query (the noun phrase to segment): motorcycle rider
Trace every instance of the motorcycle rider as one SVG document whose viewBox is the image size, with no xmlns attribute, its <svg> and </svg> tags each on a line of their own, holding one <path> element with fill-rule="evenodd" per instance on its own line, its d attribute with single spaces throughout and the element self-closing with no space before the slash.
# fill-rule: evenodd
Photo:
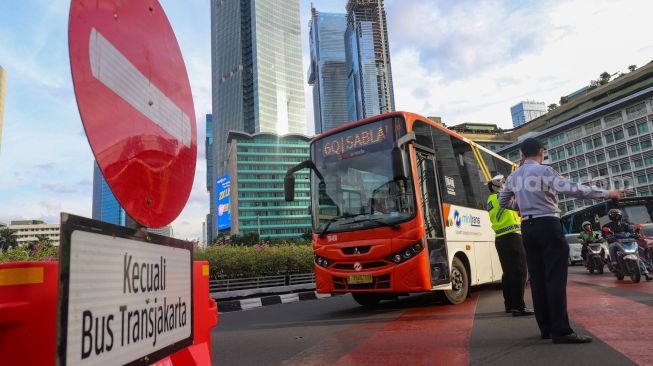
<svg viewBox="0 0 653 366">
<path fill-rule="evenodd" d="M 618 265 L 616 252 L 618 248 L 618 241 L 614 238 L 618 234 L 635 234 L 635 227 L 625 222 L 621 221 L 623 215 L 622 214 L 621 210 L 615 209 L 611 209 L 608 213 L 609 222 L 604 225 L 603 228 L 609 228 L 613 235 L 607 236 L 606 239 L 609 244 L 609 249 L 611 264 L 616 267 Z M 642 260 L 639 260 L 640 271 L 644 276 L 647 281 L 653 280 L 653 277 L 649 276 L 648 270 Z"/>
<path fill-rule="evenodd" d="M 589 250 L 588 248 L 588 244 L 598 241 L 600 239 L 599 234 L 591 229 L 591 224 L 588 220 L 582 223 L 583 231 L 579 233 L 579 238 L 581 242 L 582 246 L 581 255 L 586 265 L 587 254 Z"/>
</svg>

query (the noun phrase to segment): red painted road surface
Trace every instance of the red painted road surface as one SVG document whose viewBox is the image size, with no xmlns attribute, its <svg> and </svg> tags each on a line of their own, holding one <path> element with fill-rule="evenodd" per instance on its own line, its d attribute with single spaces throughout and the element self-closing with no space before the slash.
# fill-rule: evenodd
<svg viewBox="0 0 653 366">
<path fill-rule="evenodd" d="M 626 365 L 630 364 L 653 365 L 653 282 L 633 284 L 628 281 L 618 281 L 610 274 L 590 275 L 582 267 L 571 267 L 568 286 L 568 308 L 572 325 L 579 333 L 592 335 L 596 341 L 587 345 L 555 345 L 540 339 L 534 317 L 514 318 L 503 313 L 501 291 L 496 288 L 476 289 L 464 304 L 456 306 L 444 305 L 424 295 L 394 302 L 383 303 L 379 309 L 369 310 L 358 307 L 349 296 L 266 307 L 256 310 L 224 314 L 221 326 L 215 332 L 214 351 L 224 356 L 213 361 L 223 365 L 275 364 L 292 365 L 507 365 Z M 240 351 L 243 346 L 249 350 Z"/>
</svg>

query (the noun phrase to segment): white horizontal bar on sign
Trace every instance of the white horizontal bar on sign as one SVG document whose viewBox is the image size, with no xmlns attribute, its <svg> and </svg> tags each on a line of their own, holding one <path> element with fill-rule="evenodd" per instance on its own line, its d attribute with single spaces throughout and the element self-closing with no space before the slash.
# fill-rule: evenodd
<svg viewBox="0 0 653 366">
<path fill-rule="evenodd" d="M 189 116 L 162 92 L 144 75 L 112 44 L 96 29 L 92 27 L 89 42 L 89 55 L 92 75 L 129 104 L 188 148 L 191 144 L 191 122 Z"/>
</svg>

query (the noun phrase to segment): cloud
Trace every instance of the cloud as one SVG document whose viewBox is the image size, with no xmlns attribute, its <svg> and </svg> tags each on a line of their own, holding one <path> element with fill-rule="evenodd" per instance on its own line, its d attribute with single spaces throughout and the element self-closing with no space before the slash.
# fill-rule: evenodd
<svg viewBox="0 0 653 366">
<path fill-rule="evenodd" d="M 79 192 L 77 190 L 71 187 L 56 183 L 45 183 L 41 185 L 41 187 L 51 192 L 56 193 L 61 193 L 66 194 Z"/>
</svg>

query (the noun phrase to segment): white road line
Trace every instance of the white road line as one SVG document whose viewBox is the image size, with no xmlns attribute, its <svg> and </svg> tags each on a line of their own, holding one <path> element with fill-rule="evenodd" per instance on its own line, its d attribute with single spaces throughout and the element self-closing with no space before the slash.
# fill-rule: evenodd
<svg viewBox="0 0 653 366">
<path fill-rule="evenodd" d="M 286 294 L 280 295 L 281 301 L 282 303 L 286 303 L 295 302 L 299 301 L 299 295 L 296 293 L 292 293 L 290 294 Z"/>
<path fill-rule="evenodd" d="M 189 116 L 162 92 L 144 75 L 113 45 L 96 29 L 92 27 L 89 42 L 89 53 L 92 75 L 137 110 L 188 148 L 191 144 L 191 122 Z"/>
<path fill-rule="evenodd" d="M 316 295 L 318 299 L 331 297 L 331 294 L 327 293 L 325 294 L 317 293 L 316 291 Z"/>
</svg>

